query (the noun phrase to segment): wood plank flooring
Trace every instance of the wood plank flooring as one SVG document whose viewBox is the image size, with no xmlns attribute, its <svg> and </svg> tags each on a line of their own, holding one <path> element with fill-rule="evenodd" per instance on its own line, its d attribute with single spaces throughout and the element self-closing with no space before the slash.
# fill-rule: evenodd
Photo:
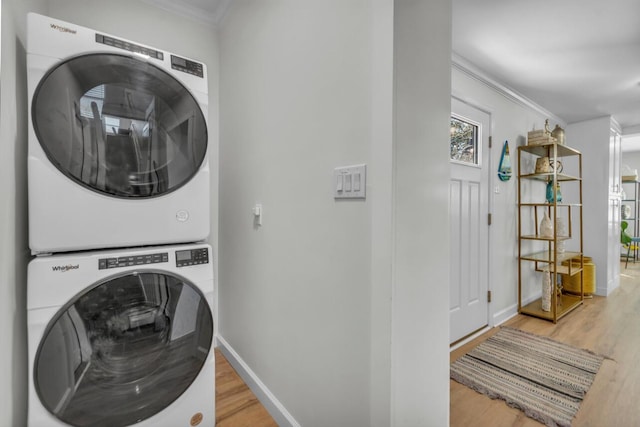
<svg viewBox="0 0 640 427">
<path fill-rule="evenodd" d="M 608 297 L 596 297 L 586 300 L 584 305 L 562 319 L 556 324 L 531 317 L 519 315 L 509 320 L 506 325 L 552 338 L 574 346 L 591 350 L 607 357 L 587 394 L 573 423 L 572 427 L 603 426 L 614 426 L 625 427 L 640 426 L 640 410 L 638 404 L 640 393 L 640 263 L 630 264 L 626 270 L 621 263 L 621 286 Z M 452 380 L 450 384 L 450 425 L 464 427 L 472 425 L 476 427 L 541 427 L 540 423 L 525 416 L 521 411 L 508 407 L 502 400 L 492 400 Z M 451 361 L 456 359 L 496 332 L 496 328 L 451 353 Z"/>
<path fill-rule="evenodd" d="M 640 262 L 626 268 L 622 265 L 621 286 L 608 297 L 596 297 L 586 300 L 584 305 L 555 324 L 528 316 L 519 315 L 508 321 L 506 325 L 552 338 L 574 346 L 591 350 L 608 357 L 604 362 L 573 423 L 573 427 L 625 427 L 640 426 L 640 410 L 638 404 L 640 393 Z M 220 352 L 216 349 L 216 422 L 218 427 L 278 427 L 276 423 Z M 508 407 L 502 400 L 492 400 L 454 381 L 450 381 L 451 412 L 450 421 L 451 427 L 541 427 L 540 423 L 525 416 L 521 411 Z M 496 332 L 495 328 L 482 336 L 452 352 L 450 357 L 453 361 Z"/>
<path fill-rule="evenodd" d="M 216 404 L 216 427 L 277 427 L 277 424 L 249 388 L 240 377 L 218 349 L 215 350 L 216 366 L 216 382 L 215 386 Z"/>
</svg>

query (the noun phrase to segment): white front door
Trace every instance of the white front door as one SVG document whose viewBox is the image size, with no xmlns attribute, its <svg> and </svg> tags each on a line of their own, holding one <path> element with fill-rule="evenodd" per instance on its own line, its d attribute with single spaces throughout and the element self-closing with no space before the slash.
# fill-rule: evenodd
<svg viewBox="0 0 640 427">
<path fill-rule="evenodd" d="M 489 199 L 489 153 L 490 115 L 456 99 L 452 98 L 451 138 L 450 213 L 451 240 L 450 303 L 450 342 L 454 342 L 480 329 L 488 324 L 488 270 L 489 235 L 488 231 Z"/>
</svg>

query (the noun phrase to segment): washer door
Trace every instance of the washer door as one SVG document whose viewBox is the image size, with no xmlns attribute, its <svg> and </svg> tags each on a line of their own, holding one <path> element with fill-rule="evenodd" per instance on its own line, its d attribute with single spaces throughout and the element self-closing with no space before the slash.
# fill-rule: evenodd
<svg viewBox="0 0 640 427">
<path fill-rule="evenodd" d="M 54 166 L 72 180 L 96 192 L 119 198 L 142 198 L 158 196 L 174 191 L 186 183 L 197 173 L 205 158 L 207 150 L 207 130 L 204 116 L 197 102 L 188 90 L 170 74 L 146 61 L 118 54 L 91 54 L 74 58 L 57 65 L 45 75 L 36 89 L 32 102 L 32 120 L 35 133 L 45 153 Z"/>
<path fill-rule="evenodd" d="M 193 285 L 178 277 L 158 272 L 146 272 L 119 276 L 90 288 L 76 297 L 58 312 L 48 326 L 36 355 L 34 366 L 34 386 L 43 405 L 58 419 L 72 426 L 111 427 L 129 426 L 150 417 L 166 408 L 184 392 L 197 377 L 207 358 L 212 345 L 213 327 L 212 315 L 204 295 Z"/>
</svg>

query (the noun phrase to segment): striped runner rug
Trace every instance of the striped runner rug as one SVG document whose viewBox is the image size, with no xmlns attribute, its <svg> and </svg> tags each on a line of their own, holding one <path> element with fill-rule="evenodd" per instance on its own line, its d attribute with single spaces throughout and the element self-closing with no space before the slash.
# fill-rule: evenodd
<svg viewBox="0 0 640 427">
<path fill-rule="evenodd" d="M 522 410 L 526 415 L 543 423 L 550 427 L 569 427 L 580 405 L 603 361 L 603 357 L 586 350 L 579 349 L 550 339 L 516 329 L 501 326 L 500 331 L 451 364 L 450 374 L 452 379 L 494 399 L 498 398 L 504 400 L 511 406 Z"/>
</svg>

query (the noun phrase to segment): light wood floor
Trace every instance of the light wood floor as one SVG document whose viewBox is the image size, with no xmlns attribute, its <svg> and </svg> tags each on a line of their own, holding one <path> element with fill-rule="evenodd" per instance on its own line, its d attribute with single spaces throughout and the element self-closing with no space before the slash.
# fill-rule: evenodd
<svg viewBox="0 0 640 427">
<path fill-rule="evenodd" d="M 216 381 L 215 385 L 216 405 L 216 427 L 277 427 L 277 424 L 228 362 L 220 351 L 215 349 L 216 367 Z"/>
<path fill-rule="evenodd" d="M 627 427 L 640 426 L 640 263 L 630 264 L 626 270 L 621 263 L 621 286 L 608 297 L 595 297 L 562 319 L 556 324 L 520 314 L 504 324 L 551 338 L 574 346 L 591 350 L 609 358 L 605 360 L 582 404 L 571 426 L 614 427 Z M 521 411 L 508 407 L 502 400 L 492 400 L 452 380 L 450 384 L 451 426 L 500 427 L 541 427 L 541 424 L 525 416 Z M 451 353 L 451 361 L 456 359 L 488 337 L 496 332 L 496 327 L 479 338 Z"/>
<path fill-rule="evenodd" d="M 596 297 L 586 300 L 584 305 L 562 319 L 556 324 L 531 317 L 519 315 L 508 321 L 506 325 L 549 337 L 578 347 L 592 350 L 609 358 L 605 360 L 573 423 L 572 427 L 627 427 L 640 426 L 640 262 L 626 268 L 621 264 L 621 286 L 608 297 Z M 275 422 L 220 352 L 216 349 L 216 422 L 218 427 L 278 427 Z M 454 381 L 450 381 L 451 413 L 450 418 L 452 427 L 542 427 L 540 423 L 525 416 L 521 411 L 508 407 L 502 400 L 492 400 Z M 451 362 L 496 332 L 496 328 L 451 353 Z"/>
</svg>

